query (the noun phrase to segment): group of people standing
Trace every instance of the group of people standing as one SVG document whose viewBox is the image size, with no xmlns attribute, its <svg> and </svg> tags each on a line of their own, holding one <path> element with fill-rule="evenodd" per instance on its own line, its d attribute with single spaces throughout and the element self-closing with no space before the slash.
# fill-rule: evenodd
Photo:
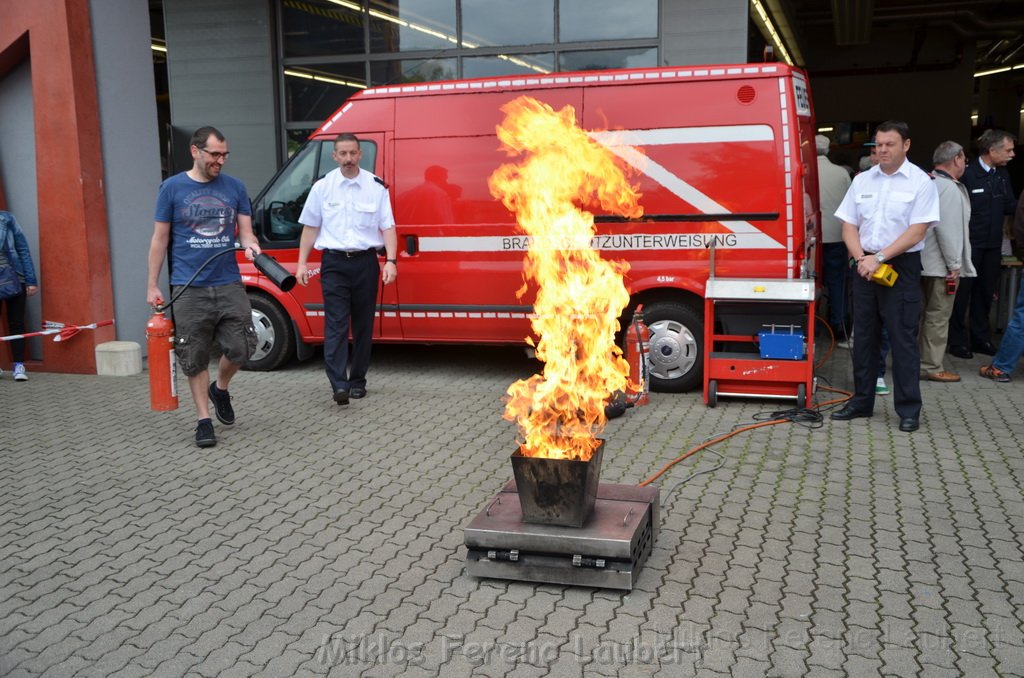
<svg viewBox="0 0 1024 678">
<path fill-rule="evenodd" d="M 195 444 L 207 448 L 217 443 L 209 406 L 212 401 L 215 417 L 226 426 L 236 422 L 228 384 L 252 354 L 257 344 L 250 306 L 235 257 L 226 253 L 234 250 L 236 237 L 250 261 L 262 252 L 253 230 L 249 199 L 242 182 L 221 172 L 230 152 L 224 135 L 212 127 L 201 127 L 189 140 L 193 167 L 169 178 L 160 185 L 148 261 L 147 303 L 161 309 L 165 301 L 157 279 L 167 258 L 176 331 L 175 352 L 182 370 L 187 376 L 197 415 Z M 387 188 L 380 179 L 360 167 L 361 153 L 359 140 L 349 133 L 336 138 L 332 157 L 339 165 L 313 186 L 299 221 L 305 226 L 300 241 L 297 280 L 305 286 L 319 272 L 323 290 L 325 314 L 325 365 L 335 403 L 346 406 L 351 398 L 365 398 L 378 280 L 382 275 L 377 250 L 387 250 L 382 281 L 387 285 L 397 278 L 397 241 Z M 211 382 L 208 366 L 214 341 L 222 347 L 216 380 Z M 320 271 L 309 269 L 309 255 L 314 247 L 322 252 Z M 350 326 L 353 338 L 353 351 L 347 350 Z"/>
<path fill-rule="evenodd" d="M 831 414 L 832 419 L 843 420 L 872 416 L 884 332 L 891 346 L 894 401 L 901 431 L 910 432 L 919 429 L 921 408 L 920 380 L 957 383 L 962 378 L 943 365 L 945 351 L 959 358 L 972 358 L 975 352 L 995 356 L 992 364 L 980 367 L 981 376 L 1005 383 L 1024 350 L 1024 287 L 998 350 L 994 344 L 989 315 L 1001 271 L 1004 219 L 1016 213 L 1015 241 L 1024 246 L 1024 201 L 1018 208 L 1005 167 L 1014 155 L 1015 136 L 1002 130 L 988 130 L 978 139 L 979 158 L 968 162 L 963 146 L 951 140 L 939 144 L 933 152 L 933 170 L 928 174 L 906 159 L 911 141 L 907 124 L 890 120 L 877 127 L 873 144 L 877 164 L 851 178 L 827 158 L 829 139 L 817 137 L 823 237 L 824 275 L 829 297 L 829 321 L 839 342 L 847 339 L 847 294 L 852 298 L 852 349 L 855 393 L 844 407 Z M 893 267 L 896 277 L 875 275 L 884 264 Z"/>
</svg>

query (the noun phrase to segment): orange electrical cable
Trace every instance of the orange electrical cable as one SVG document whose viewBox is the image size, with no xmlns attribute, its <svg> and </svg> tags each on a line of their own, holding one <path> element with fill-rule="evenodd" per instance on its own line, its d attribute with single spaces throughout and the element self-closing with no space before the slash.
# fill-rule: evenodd
<svg viewBox="0 0 1024 678">
<path fill-rule="evenodd" d="M 824 357 L 813 367 L 817 370 L 833 355 L 836 343 L 834 332 L 830 325 L 822 318 L 816 318 L 816 320 L 820 320 L 830 334 L 830 338 L 829 347 Z"/>
<path fill-rule="evenodd" d="M 661 476 L 678 463 L 705 448 L 728 439 L 740 433 L 762 427 L 785 423 L 791 423 L 792 419 L 774 419 L 744 426 L 704 442 L 688 451 L 665 465 L 656 473 L 637 485 L 643 487 L 648 485 Z M 841 403 L 851 398 L 853 394 L 849 392 L 821 385 L 819 389 L 844 395 L 842 397 L 816 404 L 813 409 L 817 409 L 831 405 Z"/>
<path fill-rule="evenodd" d="M 766 426 L 793 422 L 789 418 L 770 420 L 744 426 L 704 442 L 688 451 L 665 465 L 656 473 L 640 483 L 639 486 L 643 487 L 648 485 L 661 476 L 678 463 L 705 448 L 728 439 L 740 433 Z M 835 393 L 842 394 L 842 397 L 816 404 L 812 410 L 844 402 L 852 397 L 853 393 L 825 386 L 818 386 L 819 389 Z M 832 356 L 835 346 L 835 336 L 832 329 L 824 319 L 819 318 L 830 333 L 830 342 L 828 351 L 819 363 L 815 365 L 815 369 L 819 368 Z"/>
<path fill-rule="evenodd" d="M 673 466 L 704 448 L 727 439 L 742 432 L 766 426 L 788 422 L 788 419 L 777 419 L 768 421 L 760 422 L 742 427 L 707 441 L 695 447 L 668 463 L 663 468 L 653 475 L 639 484 L 642 487 L 648 485 L 666 472 Z"/>
</svg>

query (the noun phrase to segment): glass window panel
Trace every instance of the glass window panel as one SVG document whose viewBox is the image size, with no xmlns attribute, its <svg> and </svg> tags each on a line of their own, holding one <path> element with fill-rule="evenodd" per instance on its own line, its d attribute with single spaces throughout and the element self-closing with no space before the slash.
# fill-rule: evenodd
<svg viewBox="0 0 1024 678">
<path fill-rule="evenodd" d="M 369 7 L 370 19 L 370 46 L 373 53 L 419 50 L 433 50 L 457 47 L 455 0 L 406 0 L 391 2 L 380 0 L 371 0 Z"/>
<path fill-rule="evenodd" d="M 300 129 L 296 128 L 286 130 L 287 152 L 288 158 L 291 158 L 302 146 L 306 141 L 311 133 L 317 128 L 309 127 Z"/>
<path fill-rule="evenodd" d="M 357 91 L 365 88 L 365 63 L 361 61 L 355 63 L 306 66 L 289 66 L 285 68 L 285 90 L 286 122 L 322 121 L 339 108 L 346 99 Z"/>
<path fill-rule="evenodd" d="M 454 58 L 447 59 L 418 59 L 394 60 L 371 63 L 371 86 L 456 79 L 457 65 Z"/>
<path fill-rule="evenodd" d="M 463 77 L 468 78 L 494 77 L 498 76 L 540 74 L 550 73 L 554 71 L 554 53 L 541 53 L 539 54 L 527 54 L 474 57 L 467 57 L 463 59 Z"/>
<path fill-rule="evenodd" d="M 329 139 L 321 144 L 321 160 L 319 160 L 319 167 L 315 178 L 320 179 L 331 170 L 338 169 L 338 162 L 334 158 L 334 139 Z M 368 171 L 376 173 L 377 155 L 377 144 L 366 139 L 359 139 L 359 151 L 363 152 L 359 159 L 359 167 Z"/>
<path fill-rule="evenodd" d="M 332 141 L 328 142 L 323 142 L 321 145 L 318 174 L 318 178 L 321 178 L 336 167 L 337 165 L 332 156 L 334 143 Z M 365 145 L 361 144 L 361 149 Z M 363 159 L 366 159 L 364 154 Z"/>
<path fill-rule="evenodd" d="M 636 68 L 657 66 L 657 48 L 648 48 L 605 50 L 596 50 L 573 52 L 564 52 L 559 55 L 559 70 L 564 71 L 597 70 L 617 68 Z"/>
<path fill-rule="evenodd" d="M 559 42 L 590 40 L 652 38 L 658 36 L 658 0 L 559 0 Z"/>
<path fill-rule="evenodd" d="M 513 2 L 506 0 L 462 0 L 462 26 L 464 47 L 537 44 L 554 42 L 554 13 L 553 0 L 517 0 Z"/>
<path fill-rule="evenodd" d="M 321 148 L 318 175 L 318 180 L 334 169 L 338 168 L 338 163 L 333 159 L 334 140 L 323 141 Z M 360 139 L 360 149 L 362 152 L 361 158 L 359 163 L 361 168 L 372 173 L 376 173 L 375 164 L 377 153 L 377 145 L 372 141 L 364 139 Z"/>
<path fill-rule="evenodd" d="M 377 173 L 378 171 L 376 167 L 377 147 L 374 142 L 360 139 L 360 146 L 362 153 L 360 161 L 360 167 L 372 173 Z"/>
<path fill-rule="evenodd" d="M 297 239 L 303 227 L 297 221 L 312 184 L 316 181 L 315 168 L 319 143 L 314 142 L 302 148 L 275 180 L 273 184 L 265 193 L 260 204 L 256 206 L 257 222 L 265 238 L 274 241 L 289 241 Z"/>
<path fill-rule="evenodd" d="M 285 57 L 364 54 L 363 11 L 351 7 L 358 7 L 358 1 L 347 3 L 350 7 L 323 0 L 302 0 L 302 2 L 282 2 L 282 42 Z"/>
<path fill-rule="evenodd" d="M 277 242 L 296 241 L 301 234 L 302 226 L 298 220 L 312 185 L 327 173 L 338 166 L 331 156 L 333 141 L 314 141 L 300 148 L 267 190 L 256 208 L 257 227 L 266 239 Z M 359 140 L 363 153 L 359 166 L 373 173 L 377 150 L 376 146 L 372 141 Z M 294 129 L 290 134 L 300 132 Z"/>
</svg>

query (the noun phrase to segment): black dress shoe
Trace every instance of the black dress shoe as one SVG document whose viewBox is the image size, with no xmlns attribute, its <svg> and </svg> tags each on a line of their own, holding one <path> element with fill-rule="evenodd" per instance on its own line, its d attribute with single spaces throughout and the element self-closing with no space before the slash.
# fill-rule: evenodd
<svg viewBox="0 0 1024 678">
<path fill-rule="evenodd" d="M 841 421 L 850 420 L 857 418 L 870 418 L 873 414 L 872 412 L 860 410 L 851 405 L 847 405 L 839 410 L 832 413 L 829 417 L 833 420 L 837 420 Z"/>
<path fill-rule="evenodd" d="M 919 429 L 919 419 L 915 417 L 904 417 L 900 419 L 899 430 L 903 432 L 912 432 Z"/>
<path fill-rule="evenodd" d="M 949 345 L 947 352 L 950 354 L 961 359 L 969 359 L 973 358 L 973 353 L 964 346 Z"/>
<path fill-rule="evenodd" d="M 365 387 L 355 386 L 351 388 L 350 393 L 351 398 L 356 399 L 360 399 L 366 397 L 367 391 Z"/>
<path fill-rule="evenodd" d="M 339 405 L 349 405 L 349 398 L 350 394 L 348 390 L 344 389 L 340 389 L 335 391 L 333 397 L 334 401 Z"/>
<path fill-rule="evenodd" d="M 995 355 L 997 351 L 996 346 L 989 341 L 987 342 L 971 344 L 973 352 L 991 356 Z"/>
</svg>

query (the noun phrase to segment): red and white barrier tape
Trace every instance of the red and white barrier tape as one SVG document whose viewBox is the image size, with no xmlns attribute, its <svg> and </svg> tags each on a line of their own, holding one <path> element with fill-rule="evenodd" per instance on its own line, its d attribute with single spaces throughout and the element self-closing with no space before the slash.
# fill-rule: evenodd
<svg viewBox="0 0 1024 678">
<path fill-rule="evenodd" d="M 53 339 L 54 342 L 60 342 L 69 339 L 85 329 L 94 329 L 105 326 L 109 326 L 114 324 L 114 320 L 101 321 L 85 325 L 67 325 L 63 323 L 51 321 L 44 321 L 43 325 L 45 329 L 41 331 L 15 335 L 11 335 L 0 337 L 0 341 L 4 342 L 14 340 L 39 336 L 56 335 Z"/>
</svg>

